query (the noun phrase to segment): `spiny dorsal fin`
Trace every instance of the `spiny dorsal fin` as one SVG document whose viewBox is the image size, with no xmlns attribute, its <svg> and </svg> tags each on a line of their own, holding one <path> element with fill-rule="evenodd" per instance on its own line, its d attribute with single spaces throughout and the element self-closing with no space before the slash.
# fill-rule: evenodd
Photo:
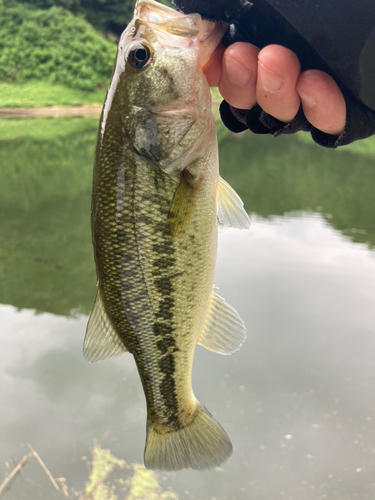
<svg viewBox="0 0 375 500">
<path fill-rule="evenodd" d="M 195 211 L 195 203 L 197 192 L 202 181 L 194 178 L 187 169 L 183 169 L 180 183 L 174 195 L 171 206 L 168 218 L 168 223 L 172 236 L 183 233 L 187 230 L 193 218 Z"/>
<path fill-rule="evenodd" d="M 90 362 L 95 362 L 119 355 L 127 351 L 120 339 L 114 330 L 112 325 L 105 311 L 99 290 L 98 290 L 93 310 L 92 311 L 88 323 L 85 337 L 83 351 L 85 359 Z"/>
<path fill-rule="evenodd" d="M 224 299 L 214 292 L 212 298 L 208 314 L 203 331 L 197 343 L 209 350 L 222 354 L 231 354 L 240 348 L 246 338 L 246 331 L 244 323 L 236 311 Z"/>
<path fill-rule="evenodd" d="M 224 226 L 242 229 L 248 229 L 250 226 L 250 219 L 243 207 L 243 203 L 240 197 L 226 181 L 220 177 L 219 180 L 217 192 L 217 208 L 218 212 L 217 215 L 219 220 Z"/>
</svg>

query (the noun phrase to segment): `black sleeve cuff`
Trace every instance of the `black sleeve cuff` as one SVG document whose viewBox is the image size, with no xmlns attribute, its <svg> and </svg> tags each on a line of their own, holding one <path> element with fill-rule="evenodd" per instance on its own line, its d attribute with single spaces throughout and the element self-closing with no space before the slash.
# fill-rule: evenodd
<svg viewBox="0 0 375 500">
<path fill-rule="evenodd" d="M 225 101 L 221 102 L 220 111 L 222 120 L 226 127 L 233 132 L 238 133 L 248 129 L 257 134 L 270 134 L 275 137 L 286 134 L 291 134 L 301 131 L 309 131 L 314 141 L 321 146 L 328 148 L 336 148 L 340 146 L 346 145 L 356 140 L 363 139 L 375 134 L 375 111 L 362 104 L 355 100 L 345 88 L 341 88 L 346 102 L 346 108 L 347 118 L 345 128 L 343 132 L 340 136 L 333 136 L 320 131 L 311 125 L 305 117 L 301 106 L 292 122 L 286 124 L 274 118 L 270 115 L 266 113 L 258 106 L 248 110 L 242 110 L 232 107 Z"/>
<path fill-rule="evenodd" d="M 233 23 L 252 7 L 252 3 L 248 0 L 238 0 L 234 1 L 222 0 L 173 0 L 173 4 L 177 7 L 176 8 L 186 14 L 195 13 L 199 13 L 203 18 L 220 23 Z"/>
</svg>

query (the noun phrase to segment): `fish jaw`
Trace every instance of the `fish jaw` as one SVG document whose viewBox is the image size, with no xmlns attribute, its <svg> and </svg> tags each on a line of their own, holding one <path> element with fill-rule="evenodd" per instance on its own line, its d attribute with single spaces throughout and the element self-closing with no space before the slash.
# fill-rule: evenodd
<svg viewBox="0 0 375 500">
<path fill-rule="evenodd" d="M 200 56 L 200 66 L 203 68 L 208 61 L 212 53 L 220 42 L 227 28 L 227 25 L 223 25 L 202 19 L 199 14 L 194 14 L 186 15 L 151 0 L 150 1 L 138 0 L 136 4 L 134 13 L 136 17 L 148 23 L 153 24 L 157 30 L 161 30 L 172 35 L 178 35 L 190 38 L 195 37 L 198 45 Z"/>
<path fill-rule="evenodd" d="M 168 7 L 151 0 L 148 1 L 138 0 L 135 7 L 133 18 L 122 35 L 120 39 L 119 45 L 125 45 L 131 41 L 143 39 L 147 40 L 151 44 L 157 44 L 154 48 L 163 47 L 170 47 L 175 49 L 184 48 L 196 48 L 199 53 L 198 57 L 201 67 L 205 65 L 210 56 L 220 42 L 226 30 L 227 25 L 220 25 L 210 21 L 202 19 L 199 14 L 192 14 L 186 15 Z"/>
</svg>

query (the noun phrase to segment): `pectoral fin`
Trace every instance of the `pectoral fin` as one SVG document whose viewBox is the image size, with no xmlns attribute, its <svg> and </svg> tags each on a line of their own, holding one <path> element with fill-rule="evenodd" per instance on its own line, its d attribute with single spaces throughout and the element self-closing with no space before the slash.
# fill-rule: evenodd
<svg viewBox="0 0 375 500">
<path fill-rule="evenodd" d="M 243 207 L 243 203 L 241 199 L 238 195 L 225 180 L 220 177 L 218 185 L 217 194 L 218 219 L 224 226 L 242 229 L 248 229 L 250 226 L 250 219 Z"/>
<path fill-rule="evenodd" d="M 174 195 L 171 206 L 168 218 L 168 223 L 172 236 L 176 236 L 178 234 L 184 233 L 190 225 L 194 215 L 196 195 L 200 185 L 200 180 L 195 179 L 186 168 L 182 173 L 182 174 L 180 183 Z"/>
<path fill-rule="evenodd" d="M 236 311 L 224 299 L 213 291 L 210 307 L 203 331 L 197 343 L 209 350 L 222 354 L 228 355 L 238 350 L 246 339 L 246 331 L 244 323 Z"/>
<path fill-rule="evenodd" d="M 90 362 L 95 362 L 119 355 L 127 351 L 127 350 L 114 330 L 112 325 L 105 311 L 99 290 L 98 290 L 93 310 L 92 311 L 88 323 L 85 337 L 83 351 L 85 359 Z"/>
</svg>

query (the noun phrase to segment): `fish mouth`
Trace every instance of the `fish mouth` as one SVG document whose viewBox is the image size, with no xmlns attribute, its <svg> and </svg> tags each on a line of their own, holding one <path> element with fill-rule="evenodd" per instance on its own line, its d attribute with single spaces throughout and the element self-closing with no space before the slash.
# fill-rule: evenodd
<svg viewBox="0 0 375 500">
<path fill-rule="evenodd" d="M 199 14 L 192 14 L 186 15 L 152 0 L 138 0 L 135 6 L 134 19 L 138 19 L 151 28 L 160 45 L 171 44 L 176 47 L 185 47 L 191 45 L 192 39 L 196 41 L 199 51 L 201 68 L 206 65 L 211 55 L 221 40 L 227 28 L 227 25 L 220 25 L 210 21 L 202 19 Z"/>
<path fill-rule="evenodd" d="M 177 11 L 176 10 L 159 3 L 152 0 L 137 0 L 135 5 L 134 16 L 139 18 L 146 22 L 159 23 L 163 22 L 183 16 L 184 15 Z"/>
</svg>

